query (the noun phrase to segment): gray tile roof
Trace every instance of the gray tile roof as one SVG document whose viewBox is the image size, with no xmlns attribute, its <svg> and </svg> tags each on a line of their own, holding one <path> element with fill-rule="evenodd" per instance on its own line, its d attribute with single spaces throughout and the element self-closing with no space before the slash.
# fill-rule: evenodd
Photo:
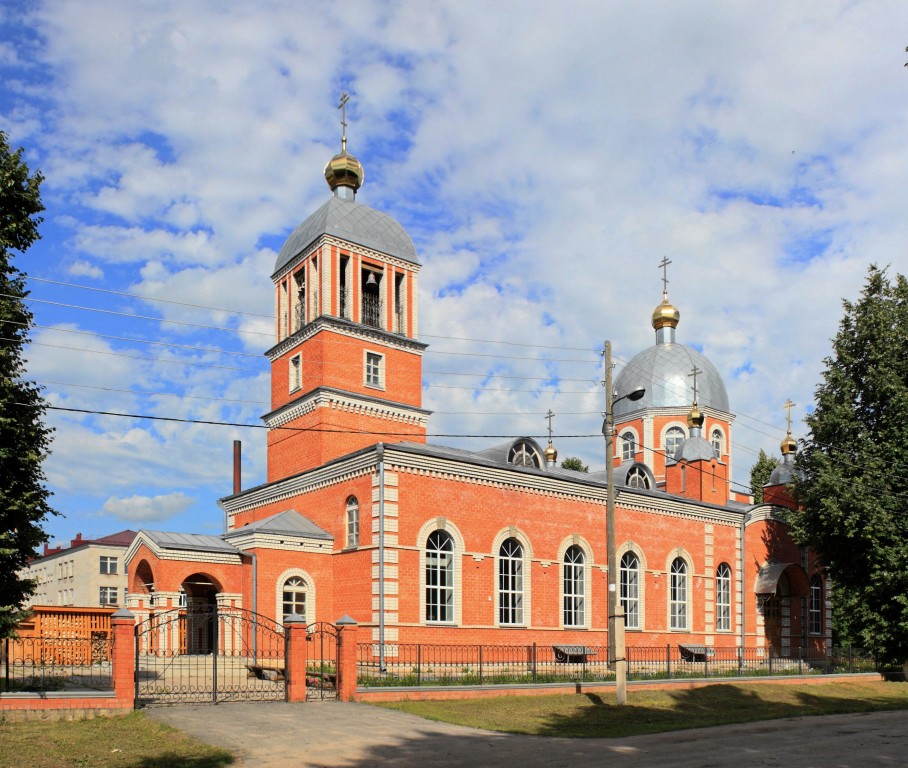
<svg viewBox="0 0 908 768">
<path fill-rule="evenodd" d="M 224 534 L 224 539 L 230 539 L 251 532 L 256 532 L 276 535 L 297 536 L 333 541 L 333 536 L 294 510 L 288 510 L 258 521 L 254 522 Z"/>
<path fill-rule="evenodd" d="M 276 261 L 274 273 L 278 272 L 321 235 L 328 234 L 415 264 L 419 264 L 417 253 L 410 237 L 401 225 L 388 215 L 353 201 L 332 197 L 295 229 L 283 246 Z"/>
<path fill-rule="evenodd" d="M 225 542 L 220 536 L 200 534 L 176 533 L 144 530 L 140 532 L 148 537 L 153 543 L 162 549 L 177 550 L 185 550 L 237 554 L 241 554 L 240 550 Z"/>
</svg>

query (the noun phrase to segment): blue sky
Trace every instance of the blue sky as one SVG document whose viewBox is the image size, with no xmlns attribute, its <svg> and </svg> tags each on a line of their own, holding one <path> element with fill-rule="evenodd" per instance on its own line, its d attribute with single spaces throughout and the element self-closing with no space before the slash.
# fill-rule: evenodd
<svg viewBox="0 0 908 768">
<path fill-rule="evenodd" d="M 214 501 L 230 492 L 232 440 L 244 441 L 244 486 L 263 482 L 268 369 L 262 352 L 272 344 L 270 271 L 284 238 L 329 195 L 321 169 L 339 146 L 338 95 L 349 91 L 349 147 L 367 169 L 359 201 L 393 215 L 409 230 L 420 253 L 420 334 L 426 343 L 424 401 L 437 442 L 480 448 L 495 442 L 489 435 L 543 435 L 551 407 L 559 453 L 601 466 L 601 344 L 611 338 L 619 365 L 654 340 L 648 317 L 661 297 L 661 258 L 671 258 L 669 294 L 682 313 L 677 337 L 706 354 L 724 376 L 734 412 L 734 479 L 743 484 L 760 448 L 775 454 L 785 430 L 783 403 L 791 397 L 797 435 L 841 316 L 841 299 L 856 297 L 870 262 L 906 273 L 908 158 L 908 5 L 894 2 L 713 3 L 514 2 L 197 2 L 7 2 L 0 7 L 0 127 L 45 176 L 43 239 L 16 263 L 30 274 L 35 319 L 28 369 L 54 407 L 250 425 L 218 426 L 54 410 L 47 417 L 56 432 L 46 471 L 60 515 L 47 526 L 53 540 L 137 528 L 218 533 L 223 519 Z"/>
</svg>

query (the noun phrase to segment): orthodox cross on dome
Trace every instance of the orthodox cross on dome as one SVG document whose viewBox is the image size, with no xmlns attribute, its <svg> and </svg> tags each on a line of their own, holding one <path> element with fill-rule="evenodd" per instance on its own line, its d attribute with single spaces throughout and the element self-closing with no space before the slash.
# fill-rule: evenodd
<svg viewBox="0 0 908 768">
<path fill-rule="evenodd" d="M 342 126 L 342 151 L 346 152 L 346 129 L 347 125 L 346 120 L 346 105 L 349 100 L 349 95 L 345 92 L 343 92 L 338 107 L 342 112 L 341 124 Z"/>
<path fill-rule="evenodd" d="M 667 257 L 663 257 L 663 259 L 658 266 L 663 270 L 663 299 L 667 301 L 667 288 L 668 284 L 667 271 L 667 267 L 672 263 Z"/>
<path fill-rule="evenodd" d="M 556 415 L 549 409 L 545 417 L 548 423 L 548 437 L 550 445 L 552 442 L 552 418 Z"/>
<path fill-rule="evenodd" d="M 698 396 L 697 375 L 704 373 L 695 364 L 691 372 L 688 376 L 693 378 L 693 389 L 694 395 L 693 400 L 695 404 L 698 402 Z"/>
<path fill-rule="evenodd" d="M 787 433 L 790 437 L 791 431 L 791 408 L 796 405 L 794 402 L 793 404 L 789 398 L 786 403 L 782 406 L 787 410 Z"/>
</svg>

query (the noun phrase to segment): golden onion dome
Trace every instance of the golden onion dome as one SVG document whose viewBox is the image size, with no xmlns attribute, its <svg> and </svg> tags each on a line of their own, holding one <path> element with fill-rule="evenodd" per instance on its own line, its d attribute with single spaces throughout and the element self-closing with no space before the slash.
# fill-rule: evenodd
<svg viewBox="0 0 908 768">
<path fill-rule="evenodd" d="M 780 445 L 781 453 L 784 455 L 794 454 L 797 449 L 797 441 L 794 439 L 789 432 L 786 437 L 781 441 Z"/>
<path fill-rule="evenodd" d="M 654 330 L 658 330 L 665 327 L 669 327 L 673 329 L 677 327 L 680 317 L 679 311 L 675 306 L 668 302 L 667 296 L 664 296 L 662 301 L 654 310 L 652 314 L 652 323 Z"/>
<path fill-rule="evenodd" d="M 544 457 L 546 462 L 554 464 L 557 459 L 557 451 L 550 441 L 548 445 L 544 450 Z"/>
<path fill-rule="evenodd" d="M 344 150 L 332 157 L 325 166 L 324 174 L 330 188 L 333 192 L 340 186 L 351 187 L 355 193 L 364 182 L 364 168 L 358 159 Z"/>
<path fill-rule="evenodd" d="M 689 428 L 702 428 L 705 420 L 704 414 L 700 411 L 696 402 L 694 402 L 692 408 L 687 417 L 687 421 Z"/>
</svg>

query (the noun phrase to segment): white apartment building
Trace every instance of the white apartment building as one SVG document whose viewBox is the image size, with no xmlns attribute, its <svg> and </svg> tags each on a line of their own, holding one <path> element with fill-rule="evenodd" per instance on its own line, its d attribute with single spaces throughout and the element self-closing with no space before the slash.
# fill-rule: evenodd
<svg viewBox="0 0 908 768">
<path fill-rule="evenodd" d="M 30 602 L 32 606 L 116 607 L 125 605 L 127 585 L 127 579 L 124 556 L 137 533 L 130 529 L 97 539 L 83 539 L 81 533 L 71 540 L 69 547 L 50 547 L 45 544 L 43 556 L 34 559 L 21 574 L 38 582 Z"/>
</svg>

